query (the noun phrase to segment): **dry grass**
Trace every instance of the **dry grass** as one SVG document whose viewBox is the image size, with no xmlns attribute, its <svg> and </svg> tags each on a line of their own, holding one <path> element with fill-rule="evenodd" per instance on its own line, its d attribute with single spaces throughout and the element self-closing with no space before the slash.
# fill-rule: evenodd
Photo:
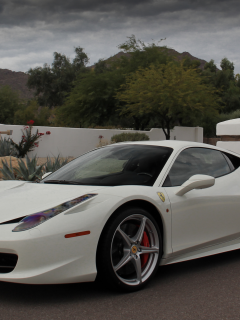
<svg viewBox="0 0 240 320">
<path fill-rule="evenodd" d="M 41 165 L 47 162 L 47 157 L 41 157 L 37 158 L 37 165 Z M 68 162 L 74 159 L 74 157 L 68 157 Z M 54 157 L 50 157 L 50 158 L 52 162 L 54 161 Z M 60 157 L 61 160 L 65 160 L 65 159 L 64 157 Z"/>
</svg>

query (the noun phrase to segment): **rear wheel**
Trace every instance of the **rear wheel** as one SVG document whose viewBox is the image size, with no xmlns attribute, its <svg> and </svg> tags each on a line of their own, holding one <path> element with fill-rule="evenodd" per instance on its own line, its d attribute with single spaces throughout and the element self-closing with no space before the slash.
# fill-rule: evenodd
<svg viewBox="0 0 240 320">
<path fill-rule="evenodd" d="M 140 208 L 130 208 L 123 211 L 119 212 L 110 219 L 103 232 L 100 242 L 97 254 L 97 259 L 98 277 L 102 282 L 119 287 L 127 291 L 133 291 L 138 290 L 148 283 L 158 269 L 159 263 L 162 253 L 162 242 L 160 232 L 157 224 L 153 217 L 146 211 Z"/>
</svg>

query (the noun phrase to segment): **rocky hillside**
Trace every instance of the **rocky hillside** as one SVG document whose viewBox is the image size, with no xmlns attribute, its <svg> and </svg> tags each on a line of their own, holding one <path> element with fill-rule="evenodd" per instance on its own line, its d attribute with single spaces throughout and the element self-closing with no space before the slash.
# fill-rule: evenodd
<svg viewBox="0 0 240 320">
<path fill-rule="evenodd" d="M 13 90 L 15 90 L 19 92 L 21 97 L 25 99 L 30 99 L 34 97 L 34 95 L 33 91 L 28 89 L 26 85 L 28 77 L 28 75 L 23 72 L 16 72 L 6 69 L 0 69 L 0 87 L 5 85 L 9 85 Z"/>
<path fill-rule="evenodd" d="M 168 48 L 167 50 L 169 55 L 172 55 L 176 57 L 176 59 L 180 61 L 186 58 L 189 58 L 192 62 L 192 60 L 196 60 L 200 62 L 200 64 L 199 68 L 204 69 L 204 67 L 207 62 L 207 61 L 197 58 L 191 55 L 190 53 L 186 52 L 180 53 L 174 50 L 175 49 L 170 49 Z"/>
</svg>

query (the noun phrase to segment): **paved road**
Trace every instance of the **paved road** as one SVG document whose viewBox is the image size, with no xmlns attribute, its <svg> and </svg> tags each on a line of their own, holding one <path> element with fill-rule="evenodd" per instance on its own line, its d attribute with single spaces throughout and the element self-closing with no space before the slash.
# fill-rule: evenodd
<svg viewBox="0 0 240 320">
<path fill-rule="evenodd" d="M 240 320 L 240 250 L 168 266 L 160 267 L 157 276 L 147 288 L 136 293 L 122 294 L 110 291 L 105 288 L 100 288 L 94 283 L 65 285 L 43 286 L 31 286 L 6 283 L 0 283 L 0 320 L 56 320 L 76 320 L 89 319 L 104 320 L 137 319 L 152 320 L 156 319 L 163 320 L 203 320 L 220 320 L 224 319 L 235 320 Z"/>
</svg>

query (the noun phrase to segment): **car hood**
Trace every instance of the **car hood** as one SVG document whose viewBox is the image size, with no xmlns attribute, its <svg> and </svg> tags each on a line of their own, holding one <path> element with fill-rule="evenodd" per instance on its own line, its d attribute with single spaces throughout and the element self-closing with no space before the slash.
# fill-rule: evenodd
<svg viewBox="0 0 240 320">
<path fill-rule="evenodd" d="M 49 209 L 60 204 L 88 193 L 93 193 L 105 187 L 93 186 L 65 185 L 37 183 L 32 183 L 21 181 L 0 181 L 0 223 L 19 218 L 30 214 Z"/>
</svg>

